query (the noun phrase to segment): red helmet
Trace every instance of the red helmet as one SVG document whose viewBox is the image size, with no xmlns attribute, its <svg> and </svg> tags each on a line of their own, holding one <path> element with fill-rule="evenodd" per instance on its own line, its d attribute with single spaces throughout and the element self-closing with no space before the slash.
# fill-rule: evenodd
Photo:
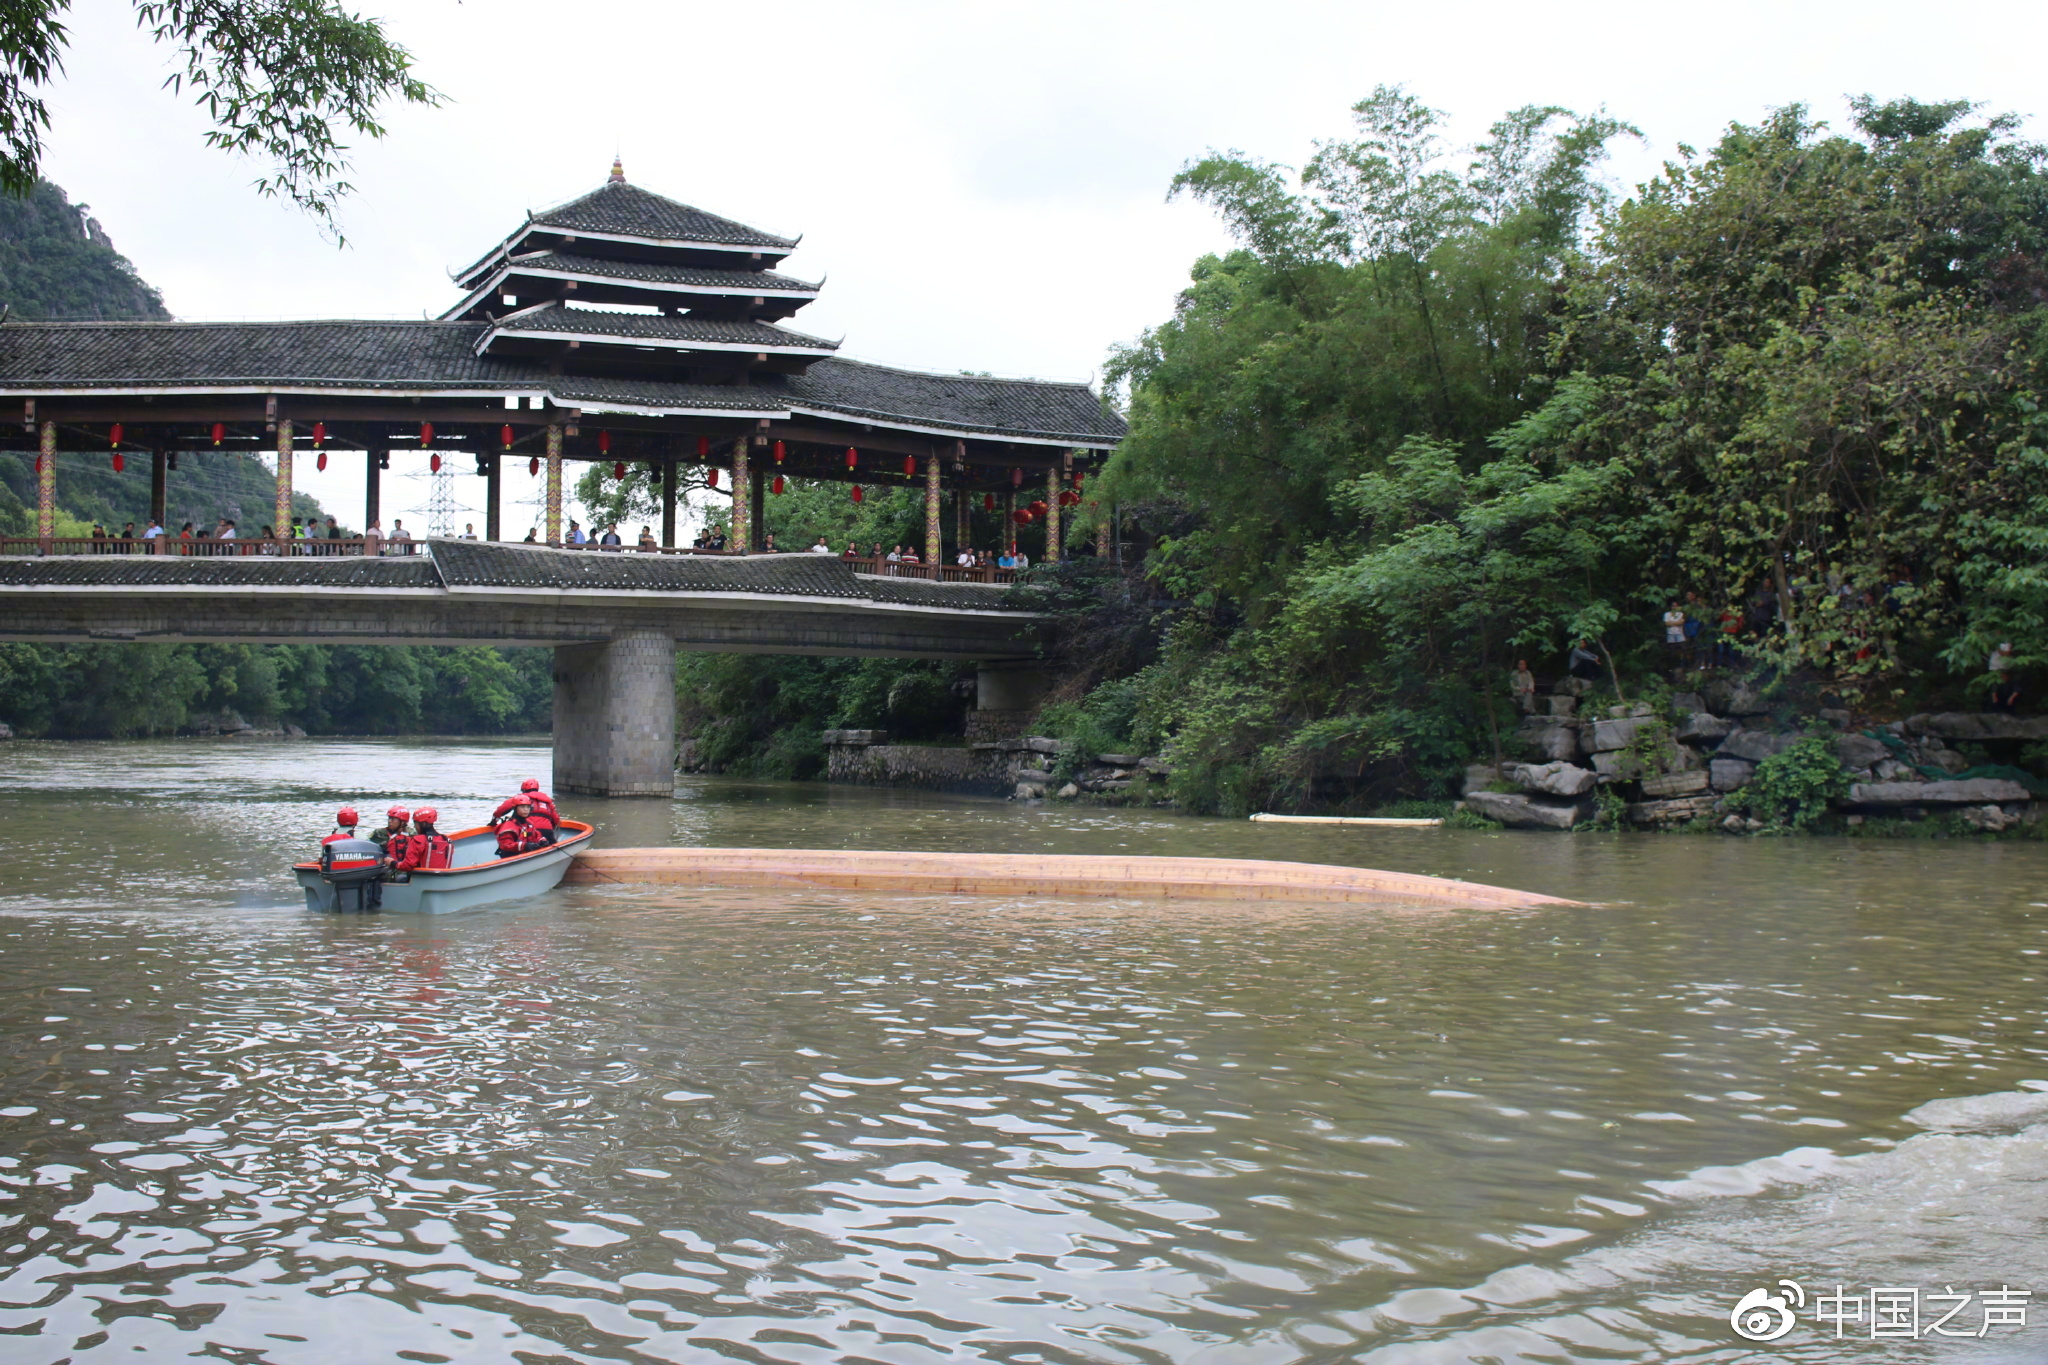
<svg viewBox="0 0 2048 1365">
<path fill-rule="evenodd" d="M 387 810 L 387 818 L 403 821 L 411 819 L 411 812 L 405 807 L 394 805 Z"/>
<path fill-rule="evenodd" d="M 358 814 L 354 808 L 345 806 L 338 811 L 335 818 L 338 825 L 345 826 L 356 826 L 359 820 Z"/>
<path fill-rule="evenodd" d="M 529 778 L 523 781 L 520 785 L 521 792 L 537 792 L 540 788 L 540 784 L 537 779 Z"/>
<path fill-rule="evenodd" d="M 420 807 L 413 812 L 413 818 L 416 823 L 433 824 L 438 820 L 438 811 L 432 807 Z"/>
</svg>

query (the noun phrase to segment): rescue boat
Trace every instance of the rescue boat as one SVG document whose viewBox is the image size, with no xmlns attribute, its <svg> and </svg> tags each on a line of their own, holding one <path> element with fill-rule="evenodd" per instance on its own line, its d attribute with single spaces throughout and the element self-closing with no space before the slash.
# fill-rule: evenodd
<svg viewBox="0 0 2048 1365">
<path fill-rule="evenodd" d="M 404 874 L 407 880 L 376 883 L 382 850 L 370 840 L 343 840 L 324 846 L 321 860 L 298 863 L 292 868 L 310 911 L 375 910 L 394 913 L 437 913 L 532 897 L 553 889 L 561 882 L 573 857 L 589 845 L 595 829 L 586 823 L 564 818 L 556 844 L 511 857 L 497 858 L 496 834 L 488 825 L 451 833 L 450 868 L 423 869 Z"/>
</svg>

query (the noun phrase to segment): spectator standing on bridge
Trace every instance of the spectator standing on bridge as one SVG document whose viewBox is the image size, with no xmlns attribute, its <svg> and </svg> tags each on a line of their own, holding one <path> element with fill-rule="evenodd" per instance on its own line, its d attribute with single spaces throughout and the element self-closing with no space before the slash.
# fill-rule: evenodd
<svg viewBox="0 0 2048 1365">
<path fill-rule="evenodd" d="M 529 544 L 538 544 L 537 532 L 539 527 L 530 528 L 522 543 Z"/>
<path fill-rule="evenodd" d="M 472 523 L 465 523 L 464 533 L 460 538 L 466 540 L 475 541 L 479 539 L 475 531 Z"/>
<path fill-rule="evenodd" d="M 120 537 L 124 543 L 123 553 L 135 553 L 134 543 L 137 538 L 135 524 L 132 521 L 125 523 Z"/>
<path fill-rule="evenodd" d="M 402 518 L 394 518 L 394 524 L 390 536 L 396 554 L 408 555 L 413 553 L 412 536 L 403 526 Z"/>
<path fill-rule="evenodd" d="M 581 547 L 588 542 L 588 535 L 582 528 L 577 520 L 573 518 L 569 520 L 567 533 L 564 538 L 565 544 L 574 547 Z"/>
<path fill-rule="evenodd" d="M 771 554 L 778 553 L 774 541 L 773 533 L 769 532 L 764 534 L 762 553 Z"/>
<path fill-rule="evenodd" d="M 638 547 L 641 551 L 658 551 L 661 547 L 648 526 L 643 525 L 639 532 Z"/>
<path fill-rule="evenodd" d="M 832 553 L 826 538 L 821 534 L 810 548 L 810 553 L 828 555 Z"/>
<path fill-rule="evenodd" d="M 618 533 L 616 521 L 608 525 L 598 540 L 599 549 L 606 552 L 620 552 L 623 545 L 622 539 Z"/>
</svg>

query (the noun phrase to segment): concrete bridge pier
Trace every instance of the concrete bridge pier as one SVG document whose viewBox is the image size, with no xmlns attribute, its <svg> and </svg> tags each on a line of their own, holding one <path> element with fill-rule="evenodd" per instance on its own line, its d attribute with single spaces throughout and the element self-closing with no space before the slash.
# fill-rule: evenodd
<svg viewBox="0 0 2048 1365">
<path fill-rule="evenodd" d="M 606 643 L 555 647 L 553 720 L 554 780 L 557 791 L 581 795 L 671 797 L 674 789 L 675 735 L 674 638 L 661 630 L 621 630 Z"/>
</svg>

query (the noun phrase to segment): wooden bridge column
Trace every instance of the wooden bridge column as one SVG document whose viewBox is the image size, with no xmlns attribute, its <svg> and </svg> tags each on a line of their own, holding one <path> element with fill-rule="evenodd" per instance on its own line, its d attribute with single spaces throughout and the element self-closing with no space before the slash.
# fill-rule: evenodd
<svg viewBox="0 0 2048 1365">
<path fill-rule="evenodd" d="M 767 470 L 765 466 L 755 466 L 750 469 L 750 504 L 749 527 L 751 539 L 749 549 L 765 549 L 765 538 L 767 534 L 766 501 L 766 484 Z"/>
<path fill-rule="evenodd" d="M 731 459 L 732 505 L 728 534 L 728 547 L 744 550 L 751 547 L 750 535 L 749 480 L 747 438 L 743 436 L 734 443 Z"/>
<path fill-rule="evenodd" d="M 956 528 L 956 549 L 964 550 L 970 548 L 972 543 L 971 528 L 970 491 L 964 487 L 955 489 L 954 497 Z"/>
<path fill-rule="evenodd" d="M 381 514 L 380 451 L 366 449 L 366 480 L 365 507 L 363 531 L 366 535 L 372 526 L 379 526 Z"/>
<path fill-rule="evenodd" d="M 615 633 L 609 642 L 555 648 L 553 717 L 554 781 L 558 791 L 609 797 L 673 797 L 675 761 L 675 640 L 658 630 L 626 630 Z"/>
<path fill-rule="evenodd" d="M 938 566 L 943 554 L 943 547 L 940 510 L 941 501 L 939 457 L 935 454 L 927 456 L 925 467 L 925 564 Z M 933 577 L 939 576 L 935 570 Z"/>
<path fill-rule="evenodd" d="M 276 450 L 277 465 L 273 532 L 281 536 L 287 534 L 291 521 L 291 508 L 293 489 L 293 423 L 289 420 L 281 420 L 277 427 Z"/>
<path fill-rule="evenodd" d="M 677 461 L 672 457 L 662 461 L 660 477 L 661 529 L 661 545 L 665 548 L 674 548 L 676 536 Z"/>
<path fill-rule="evenodd" d="M 54 550 L 55 518 L 55 474 L 57 443 L 57 429 L 54 421 L 45 420 L 40 429 L 37 487 L 38 516 L 37 525 L 42 554 L 49 554 Z"/>
<path fill-rule="evenodd" d="M 168 455 L 160 449 L 152 454 L 151 474 L 150 517 L 162 528 L 167 519 L 167 487 Z"/>
<path fill-rule="evenodd" d="M 484 540 L 494 542 L 501 539 L 502 493 L 501 477 L 502 457 L 496 453 L 487 453 L 482 457 L 483 473 L 486 484 L 486 499 Z"/>
<path fill-rule="evenodd" d="M 1015 520 L 1016 504 L 1016 493 L 1012 491 L 1005 494 L 1002 506 L 1002 523 L 998 546 L 999 550 L 1007 549 L 1014 553 L 1017 524 Z"/>
<path fill-rule="evenodd" d="M 556 423 L 546 427 L 545 541 L 552 546 L 560 546 L 562 533 L 562 450 L 563 432 L 560 424 Z"/>
</svg>

